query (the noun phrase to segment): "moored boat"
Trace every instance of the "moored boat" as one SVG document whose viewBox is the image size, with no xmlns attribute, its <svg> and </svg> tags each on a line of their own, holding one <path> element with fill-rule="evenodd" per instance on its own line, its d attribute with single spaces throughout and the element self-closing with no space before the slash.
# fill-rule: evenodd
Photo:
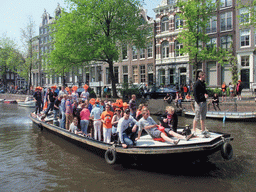
<svg viewBox="0 0 256 192">
<path fill-rule="evenodd" d="M 7 104 L 17 104 L 17 101 L 15 100 L 4 100 L 3 102 Z"/>
<path fill-rule="evenodd" d="M 252 120 L 256 120 L 256 112 L 239 112 L 221 111 L 208 111 L 206 115 L 207 118 L 219 119 L 232 120 L 244 120 L 248 119 Z M 184 111 L 184 114 L 187 116 L 195 116 L 195 113 L 192 111 Z"/>
<path fill-rule="evenodd" d="M 169 156 L 182 156 L 187 155 L 191 157 L 195 156 L 202 158 L 216 152 L 217 151 L 221 151 L 222 157 L 225 159 L 231 159 L 233 155 L 233 151 L 230 142 L 233 139 L 230 134 L 219 133 L 215 132 L 209 132 L 209 137 L 205 138 L 202 134 L 198 133 L 197 137 L 192 138 L 188 141 L 184 140 L 180 140 L 177 146 L 170 143 L 165 142 L 155 141 L 148 135 L 143 135 L 137 142 L 136 146 L 125 149 L 119 144 L 113 144 L 105 143 L 101 141 L 94 140 L 93 138 L 80 135 L 73 134 L 66 130 L 54 125 L 49 123 L 50 119 L 47 120 L 48 122 L 41 121 L 34 113 L 31 112 L 30 119 L 42 129 L 40 130 L 47 130 L 67 140 L 80 146 L 88 148 L 92 148 L 94 152 L 96 151 L 100 151 L 104 153 L 105 159 L 108 164 L 114 164 L 118 157 L 141 157 L 145 158 L 145 156 L 151 157 L 148 159 L 150 160 L 154 159 L 152 157 Z M 178 129 L 180 132 L 184 129 Z"/>
<path fill-rule="evenodd" d="M 24 102 L 18 102 L 18 105 L 24 107 L 35 107 L 36 105 L 36 101 L 32 98 L 34 97 L 27 97 Z"/>
</svg>

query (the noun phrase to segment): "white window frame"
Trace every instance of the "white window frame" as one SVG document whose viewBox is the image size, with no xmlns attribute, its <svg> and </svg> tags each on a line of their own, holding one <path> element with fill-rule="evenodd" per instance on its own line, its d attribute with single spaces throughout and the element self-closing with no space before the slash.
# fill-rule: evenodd
<svg viewBox="0 0 256 192">
<path fill-rule="evenodd" d="M 222 13 L 220 16 L 220 30 L 221 32 L 231 30 L 233 29 L 233 16 L 232 12 L 224 12 L 226 13 Z M 222 25 L 223 21 L 225 25 L 224 28 L 225 29 L 222 29 Z M 229 24 L 228 20 L 229 21 L 230 18 L 230 25 L 227 24 Z"/>
<path fill-rule="evenodd" d="M 136 60 L 137 58 L 138 53 L 137 50 L 136 46 L 132 46 L 132 54 L 133 60 Z"/>
<path fill-rule="evenodd" d="M 232 41 L 232 36 L 228 35 L 224 36 L 221 36 L 220 39 L 221 42 L 220 43 L 221 48 L 224 49 L 230 49 L 229 45 L 231 45 Z M 225 47 L 222 46 L 225 45 Z M 226 41 L 223 41 L 224 40 Z"/>
<path fill-rule="evenodd" d="M 175 28 L 176 30 L 183 29 L 183 21 L 180 17 L 179 15 L 175 15 Z"/>
<path fill-rule="evenodd" d="M 248 55 L 243 55 L 245 56 L 241 56 L 241 67 L 249 67 L 250 65 L 250 56 Z M 245 63 L 245 65 L 242 64 Z"/>
<path fill-rule="evenodd" d="M 145 65 L 140 65 L 140 81 L 141 83 L 145 83 L 146 81 L 146 69 Z"/>
<path fill-rule="evenodd" d="M 132 70 L 133 74 L 132 72 L 133 76 L 133 83 L 139 83 L 139 79 L 138 76 L 139 78 L 138 70 L 138 66 L 134 65 L 136 66 L 132 66 Z"/>
<path fill-rule="evenodd" d="M 161 20 L 161 32 L 164 32 L 169 30 L 169 20 L 168 16 L 164 16 Z"/>
<path fill-rule="evenodd" d="M 206 29 L 206 33 L 209 33 L 207 34 L 212 33 L 216 33 L 217 31 L 217 16 L 212 16 L 209 20 L 209 21 L 208 25 Z"/>
<path fill-rule="evenodd" d="M 250 45 L 250 30 L 248 29 L 242 29 L 244 30 L 240 30 L 240 47 L 249 47 Z M 246 44 L 247 40 L 246 39 L 244 40 L 241 39 L 245 37 L 245 39 L 247 35 L 248 37 L 248 45 L 242 45 L 242 42 L 245 42 Z"/>
<path fill-rule="evenodd" d="M 162 58 L 169 58 L 169 42 L 167 41 L 165 41 L 163 42 L 161 48 L 162 46 Z"/>
<path fill-rule="evenodd" d="M 175 44 L 175 56 L 177 57 L 184 56 L 182 55 L 184 54 L 180 53 L 180 49 L 184 48 L 183 47 L 183 44 L 178 42 L 176 39 Z"/>
<path fill-rule="evenodd" d="M 220 0 L 220 7 L 222 8 L 231 7 L 232 5 L 232 0 Z"/>
<path fill-rule="evenodd" d="M 149 58 L 153 57 L 153 44 L 154 43 L 150 42 L 147 47 L 147 57 Z"/>
<path fill-rule="evenodd" d="M 140 59 L 145 59 L 145 50 L 146 49 L 142 48 L 140 50 Z"/>
<path fill-rule="evenodd" d="M 239 21 L 241 24 L 245 23 L 249 23 L 249 17 L 250 13 L 249 15 L 249 9 L 247 8 L 242 8 L 240 9 L 239 10 L 239 17 L 240 15 Z"/>
</svg>

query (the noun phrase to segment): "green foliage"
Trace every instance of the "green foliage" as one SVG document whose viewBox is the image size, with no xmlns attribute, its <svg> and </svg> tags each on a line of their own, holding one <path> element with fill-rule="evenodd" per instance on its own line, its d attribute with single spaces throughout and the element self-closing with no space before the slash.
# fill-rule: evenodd
<svg viewBox="0 0 256 192">
<path fill-rule="evenodd" d="M 238 0 L 237 3 L 238 7 L 237 5 L 238 12 L 241 14 L 238 14 L 239 23 L 241 24 L 240 28 L 247 28 L 251 26 L 254 27 L 256 27 L 256 0 L 252 0 L 246 1 L 242 0 Z"/>
<path fill-rule="evenodd" d="M 219 88 L 211 89 L 213 88 L 207 88 L 208 95 L 209 97 L 213 97 L 213 96 L 216 92 L 218 95 L 219 96 L 223 95 L 222 94 L 221 89 Z"/>
<path fill-rule="evenodd" d="M 139 98 L 143 95 L 141 95 L 141 90 L 139 88 L 132 85 L 128 86 L 130 85 L 127 83 L 123 83 L 122 86 L 121 90 L 120 88 L 119 90 L 123 98 L 125 99 L 129 98 L 132 94 L 135 94 L 137 98 Z"/>
<path fill-rule="evenodd" d="M 67 0 L 69 7 L 69 12 L 63 11 L 60 18 L 52 25 L 51 30 L 53 31 L 54 43 L 55 48 L 51 53 L 49 57 L 49 68 L 53 69 L 56 73 L 65 70 L 65 72 L 69 71 L 72 67 L 82 66 L 90 64 L 94 61 L 99 61 L 109 63 L 109 74 L 112 81 L 112 85 L 113 95 L 116 96 L 116 88 L 113 70 L 113 62 L 119 60 L 120 48 L 120 44 L 135 44 L 138 48 L 145 46 L 149 33 L 149 28 L 139 17 L 140 13 L 139 5 L 141 4 L 139 0 L 103 0 L 105 1 L 97 0 L 92 1 L 90 0 Z"/>
</svg>

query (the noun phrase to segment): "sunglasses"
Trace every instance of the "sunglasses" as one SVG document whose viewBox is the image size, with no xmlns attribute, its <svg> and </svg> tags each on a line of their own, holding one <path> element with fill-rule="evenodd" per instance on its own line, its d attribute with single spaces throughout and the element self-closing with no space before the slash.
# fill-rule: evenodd
<svg viewBox="0 0 256 192">
<path fill-rule="evenodd" d="M 120 110 L 114 110 L 120 112 L 122 111 Z"/>
</svg>

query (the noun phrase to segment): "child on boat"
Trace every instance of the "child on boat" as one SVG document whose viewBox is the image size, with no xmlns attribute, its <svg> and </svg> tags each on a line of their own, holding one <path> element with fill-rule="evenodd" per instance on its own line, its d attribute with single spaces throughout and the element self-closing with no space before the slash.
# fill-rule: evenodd
<svg viewBox="0 0 256 192">
<path fill-rule="evenodd" d="M 77 117 L 74 117 L 73 121 L 70 126 L 69 131 L 72 133 L 79 134 L 83 134 L 83 133 L 81 130 L 80 132 L 77 126 L 78 126 L 78 121 Z"/>
</svg>

